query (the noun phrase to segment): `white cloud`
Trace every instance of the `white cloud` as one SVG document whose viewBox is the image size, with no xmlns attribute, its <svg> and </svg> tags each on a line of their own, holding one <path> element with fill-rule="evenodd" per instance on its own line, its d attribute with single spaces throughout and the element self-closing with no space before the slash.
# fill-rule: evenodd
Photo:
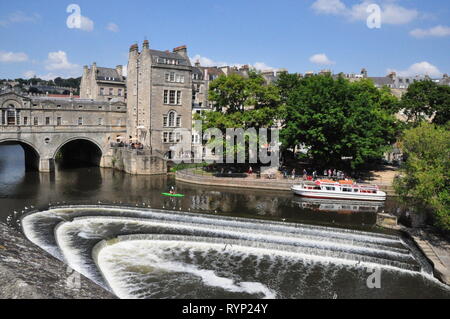
<svg viewBox="0 0 450 319">
<path fill-rule="evenodd" d="M 311 8 L 318 14 L 332 15 L 345 17 L 347 20 L 354 21 L 366 21 L 370 14 L 366 11 L 369 5 L 373 4 L 373 1 L 365 0 L 348 8 L 341 0 L 317 0 L 312 4 Z M 419 12 L 415 9 L 409 9 L 401 6 L 390 1 L 385 0 L 385 3 L 380 4 L 381 12 L 381 21 L 385 24 L 397 25 L 409 23 L 419 17 Z"/>
<path fill-rule="evenodd" d="M 321 53 L 323 54 L 316 54 L 310 57 L 310 62 L 320 65 L 331 65 L 335 64 L 335 62 L 330 60 L 327 56 L 328 55 Z"/>
<path fill-rule="evenodd" d="M 243 67 L 241 66 L 248 65 L 256 70 L 263 71 L 276 70 L 276 68 L 270 66 L 263 62 L 255 62 L 254 64 L 250 63 L 232 63 L 215 61 L 209 58 L 208 58 L 198 54 L 191 58 L 190 59 L 193 66 L 196 62 L 200 62 L 200 65 L 204 67 L 211 67 L 218 66 L 216 67 L 228 66 Z"/>
<path fill-rule="evenodd" d="M 313 10 L 320 14 L 330 14 L 334 15 L 343 14 L 347 9 L 344 3 L 343 3 L 339 0 L 318 0 L 314 2 L 312 6 Z"/>
<path fill-rule="evenodd" d="M 26 79 L 28 79 L 32 78 L 36 76 L 36 72 L 31 70 L 29 71 L 27 71 L 23 73 L 23 77 Z"/>
<path fill-rule="evenodd" d="M 16 23 L 35 22 L 39 20 L 40 19 L 40 15 L 36 13 L 29 15 L 21 11 L 17 11 L 8 15 L 7 17 L 0 20 L 0 26 L 4 26 L 3 27 Z"/>
<path fill-rule="evenodd" d="M 440 25 L 429 29 L 420 29 L 420 28 L 412 30 L 410 33 L 410 35 L 417 38 L 434 37 L 443 37 L 450 36 L 450 27 Z"/>
<path fill-rule="evenodd" d="M 256 70 L 263 71 L 271 71 L 276 70 L 276 69 L 270 66 L 263 62 L 257 62 L 252 65 Z"/>
<path fill-rule="evenodd" d="M 84 31 L 90 32 L 94 30 L 94 23 L 91 19 L 87 18 L 89 17 L 81 16 L 81 24 L 80 29 Z"/>
<path fill-rule="evenodd" d="M 0 51 L 0 62 L 10 63 L 17 62 L 23 62 L 28 61 L 28 57 L 27 54 L 23 53 L 19 53 L 9 52 Z"/>
<path fill-rule="evenodd" d="M 70 63 L 67 56 L 66 52 L 62 51 L 58 51 L 56 52 L 51 52 L 48 54 L 48 58 L 45 62 L 45 67 L 46 69 L 51 71 L 56 70 L 72 70 L 81 68 L 78 65 Z"/>
<path fill-rule="evenodd" d="M 224 66 L 231 65 L 225 62 L 218 62 L 206 57 L 201 56 L 197 54 L 192 58 L 191 59 L 191 63 L 194 64 L 197 62 L 199 62 L 201 66 L 208 67 L 219 66 Z"/>
<path fill-rule="evenodd" d="M 106 28 L 108 30 L 112 32 L 119 32 L 120 30 L 119 26 L 117 24 L 113 23 L 109 23 Z"/>
<path fill-rule="evenodd" d="M 423 62 L 416 63 L 412 65 L 406 70 L 400 70 L 400 71 L 393 69 L 387 69 L 388 73 L 395 72 L 400 76 L 407 77 L 413 77 L 417 75 L 421 75 L 422 76 L 427 75 L 430 77 L 440 77 L 442 76 L 442 72 L 435 66 L 428 62 L 425 61 Z"/>
</svg>

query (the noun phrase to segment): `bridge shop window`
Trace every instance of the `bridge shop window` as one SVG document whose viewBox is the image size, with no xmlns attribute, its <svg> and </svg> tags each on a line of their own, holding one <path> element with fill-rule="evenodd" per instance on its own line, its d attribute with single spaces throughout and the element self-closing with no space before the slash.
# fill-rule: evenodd
<svg viewBox="0 0 450 319">
<path fill-rule="evenodd" d="M 38 126 L 39 125 L 39 121 L 38 117 L 34 117 L 33 120 L 33 124 L 34 126 Z"/>
<path fill-rule="evenodd" d="M 2 125 L 18 125 L 20 122 L 20 112 L 15 109 L 13 105 L 11 105 L 7 108 L 9 109 L 3 110 L 1 112 L 1 121 Z"/>
<path fill-rule="evenodd" d="M 46 117 L 45 120 L 45 125 L 50 125 L 50 117 Z"/>
<path fill-rule="evenodd" d="M 57 117 L 57 125 L 60 126 L 62 125 L 62 118 L 61 117 Z"/>
</svg>

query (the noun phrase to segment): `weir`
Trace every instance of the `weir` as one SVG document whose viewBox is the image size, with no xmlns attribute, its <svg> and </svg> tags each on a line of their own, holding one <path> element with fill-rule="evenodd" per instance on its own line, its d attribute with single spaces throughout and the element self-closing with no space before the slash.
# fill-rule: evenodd
<svg viewBox="0 0 450 319">
<path fill-rule="evenodd" d="M 334 228 L 278 222 L 160 210 L 112 206 L 88 205 L 85 206 L 64 206 L 51 208 L 46 211 L 30 213 L 22 218 L 22 227 L 27 238 L 87 277 L 96 283 L 108 289 L 110 285 L 108 275 L 95 258 L 100 246 L 113 238 L 115 243 L 130 240 L 137 240 L 153 247 L 157 256 L 167 247 L 163 260 L 159 263 L 154 263 L 152 269 L 164 265 L 176 272 L 184 269 L 192 276 L 198 276 L 197 270 L 212 271 L 219 281 L 225 280 L 215 272 L 223 271 L 222 267 L 217 268 L 207 255 L 210 253 L 220 260 L 232 252 L 247 260 L 253 260 L 257 268 L 269 256 L 280 259 L 272 266 L 286 263 L 286 272 L 294 271 L 289 268 L 292 261 L 299 264 L 301 268 L 310 263 L 324 267 L 336 268 L 339 274 L 344 267 L 360 273 L 362 268 L 381 268 L 391 272 L 429 276 L 430 268 L 425 259 L 421 258 L 409 243 L 397 236 Z M 196 251 L 191 254 L 205 254 L 206 265 L 179 265 L 184 260 L 182 251 Z M 228 292 L 247 293 L 240 285 L 228 285 Z M 264 291 L 269 296 L 269 292 L 260 287 L 259 292 Z M 241 265 L 235 270 L 242 272 Z M 155 296 L 145 294 L 144 298 Z M 142 261 L 137 261 L 136 269 Z M 121 289 L 123 296 L 128 295 Z M 171 256 L 165 256 L 168 250 Z M 256 270 L 265 274 L 265 270 Z M 213 268 L 201 269 L 206 266 Z M 233 277 L 237 274 L 228 274 Z M 176 263 L 176 267 L 170 263 Z"/>
</svg>

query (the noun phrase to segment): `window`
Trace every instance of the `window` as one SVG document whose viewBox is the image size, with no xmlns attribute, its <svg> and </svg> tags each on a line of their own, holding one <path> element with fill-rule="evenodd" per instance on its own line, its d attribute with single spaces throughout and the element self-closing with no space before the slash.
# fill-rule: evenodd
<svg viewBox="0 0 450 319">
<path fill-rule="evenodd" d="M 176 103 L 177 105 L 181 105 L 182 104 L 181 101 L 181 91 L 176 91 Z"/>
<path fill-rule="evenodd" d="M 78 124 L 79 126 L 83 125 L 83 119 L 84 118 L 80 117 L 78 119 Z"/>
<path fill-rule="evenodd" d="M 112 96 L 113 94 L 113 88 L 109 88 L 109 95 Z"/>
<path fill-rule="evenodd" d="M 175 95 L 176 95 L 176 91 L 171 90 L 169 94 L 169 104 L 176 104 Z"/>
<path fill-rule="evenodd" d="M 62 124 L 62 118 L 61 117 L 57 117 L 57 126 L 61 126 Z"/>
<path fill-rule="evenodd" d="M 39 125 L 38 117 L 34 117 L 33 120 L 33 125 L 37 126 L 38 125 Z"/>
<path fill-rule="evenodd" d="M 46 117 L 45 120 L 45 125 L 50 125 L 50 117 Z"/>
<path fill-rule="evenodd" d="M 181 116 L 178 116 L 176 120 L 176 125 L 177 127 L 181 127 Z"/>
<path fill-rule="evenodd" d="M 168 90 L 164 90 L 164 104 L 169 104 L 168 101 L 169 103 L 168 98 Z"/>
<path fill-rule="evenodd" d="M 24 117 L 23 120 L 23 125 L 28 125 L 28 117 Z"/>
<path fill-rule="evenodd" d="M 175 82 L 175 73 L 173 72 L 170 73 L 169 81 L 171 82 Z"/>
<path fill-rule="evenodd" d="M 61 108 L 61 105 L 57 105 L 57 108 Z"/>
<path fill-rule="evenodd" d="M 181 140 L 181 134 L 180 133 L 176 133 L 175 138 L 175 140 L 178 144 Z"/>
<path fill-rule="evenodd" d="M 122 94 L 123 90 L 122 89 L 118 89 L 118 96 L 122 96 Z"/>
<path fill-rule="evenodd" d="M 168 132 L 164 132 L 163 135 L 163 141 L 164 143 L 168 143 Z"/>
<path fill-rule="evenodd" d="M 169 127 L 174 127 L 175 125 L 175 119 L 176 113 L 174 112 L 170 112 L 169 114 L 169 118 L 168 123 L 169 121 Z"/>
<path fill-rule="evenodd" d="M 104 94 L 104 88 L 100 88 L 100 95 L 103 96 Z"/>
<path fill-rule="evenodd" d="M 168 127 L 168 118 L 169 117 L 165 116 L 163 118 L 163 127 Z"/>
</svg>

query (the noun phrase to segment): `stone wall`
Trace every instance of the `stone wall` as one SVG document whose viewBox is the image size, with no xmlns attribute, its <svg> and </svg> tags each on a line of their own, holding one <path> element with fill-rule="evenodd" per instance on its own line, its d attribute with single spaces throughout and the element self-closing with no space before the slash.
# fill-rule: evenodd
<svg viewBox="0 0 450 319">
<path fill-rule="evenodd" d="M 117 169 L 133 175 L 155 175 L 167 173 L 167 164 L 165 160 L 159 156 L 154 155 L 149 153 L 136 150 L 131 150 L 124 148 L 113 148 L 109 154 L 111 154 L 103 157 L 103 167 L 107 167 Z"/>
<path fill-rule="evenodd" d="M 69 268 L 63 263 L 52 257 L 42 250 L 25 239 L 22 234 L 0 223 L 0 299 L 111 299 L 116 298 L 115 296 Z"/>
</svg>

